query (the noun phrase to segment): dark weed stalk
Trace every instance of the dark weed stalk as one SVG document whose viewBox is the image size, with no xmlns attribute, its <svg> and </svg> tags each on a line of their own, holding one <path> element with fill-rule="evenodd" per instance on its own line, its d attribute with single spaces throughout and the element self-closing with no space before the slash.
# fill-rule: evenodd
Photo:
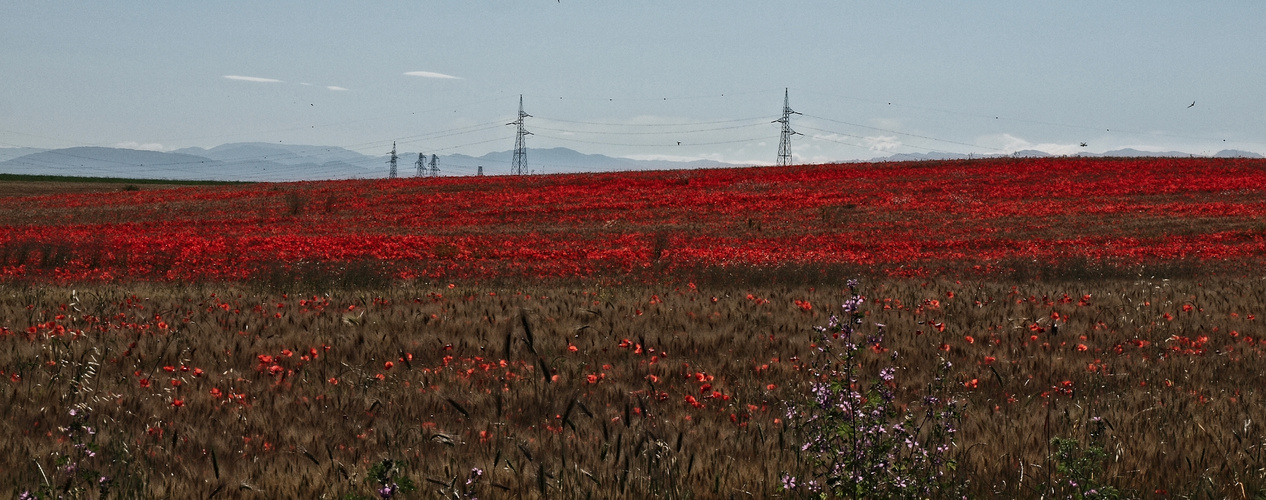
<svg viewBox="0 0 1266 500">
<path fill-rule="evenodd" d="M 855 281 L 849 281 L 851 296 L 843 305 L 844 318 L 831 317 L 827 326 L 817 328 L 820 334 L 809 373 L 812 377 L 812 400 L 789 404 L 787 415 L 804 440 L 799 449 L 809 455 L 809 469 L 800 475 L 784 474 L 782 487 L 786 491 L 803 491 L 821 497 L 869 498 L 947 496 L 965 488 L 966 484 L 951 476 L 956 464 L 950 452 L 961 417 L 962 404 L 948 395 L 946 380 L 953 365 L 942 358 L 937 372 L 922 398 L 913 402 L 900 401 L 896 394 L 898 353 L 883 347 L 885 325 L 877 323 L 869 334 L 863 330 L 865 298 L 857 293 Z"/>
</svg>

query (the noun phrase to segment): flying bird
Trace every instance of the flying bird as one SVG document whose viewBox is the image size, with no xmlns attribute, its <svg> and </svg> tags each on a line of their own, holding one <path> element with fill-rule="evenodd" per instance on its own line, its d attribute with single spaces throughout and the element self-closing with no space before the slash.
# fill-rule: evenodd
<svg viewBox="0 0 1266 500">
<path fill-rule="evenodd" d="M 1194 107 L 1194 106 L 1196 102 L 1194 101 L 1188 106 L 1186 107 L 1189 108 Z"/>
<path fill-rule="evenodd" d="M 1080 145 L 1080 147 L 1087 147 L 1087 143 L 1085 142 L 1081 142 Z"/>
</svg>

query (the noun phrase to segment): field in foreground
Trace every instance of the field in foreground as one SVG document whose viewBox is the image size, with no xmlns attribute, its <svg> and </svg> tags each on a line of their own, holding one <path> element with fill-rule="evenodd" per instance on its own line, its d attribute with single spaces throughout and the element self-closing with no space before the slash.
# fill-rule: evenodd
<svg viewBox="0 0 1266 500">
<path fill-rule="evenodd" d="M 963 487 L 971 497 L 1108 496 L 1113 487 L 1131 497 L 1260 497 L 1266 494 L 1266 431 L 1262 431 L 1262 314 L 1266 314 L 1266 160 L 1053 158 L 552 176 L 418 179 L 86 192 L 0 198 L 0 492 L 76 497 L 478 497 L 675 498 L 807 497 L 811 486 L 855 472 L 851 465 L 829 472 L 831 460 L 852 460 L 878 438 L 849 427 L 834 408 L 884 408 L 914 418 L 915 429 L 955 429 L 953 443 L 933 452 L 945 485 Z M 863 277 L 860 333 L 826 341 L 819 331 L 848 299 L 844 278 Z M 822 384 L 823 348 L 849 343 L 861 344 L 856 359 L 827 369 L 854 372 L 828 391 Z M 921 417 L 923 406 L 952 402 L 962 415 L 942 428 Z M 823 449 L 814 421 L 835 424 L 842 438 Z M 888 437 L 910 430 L 888 425 Z"/>
<path fill-rule="evenodd" d="M 0 483 L 6 492 L 65 491 L 81 496 L 142 494 L 155 497 L 376 498 L 385 484 L 403 498 L 472 494 L 484 498 L 798 497 L 815 470 L 795 415 L 812 406 L 808 368 L 814 361 L 815 325 L 824 325 L 848 296 L 844 287 L 726 288 L 664 285 L 494 288 L 462 285 L 291 295 L 238 286 L 131 285 L 7 286 L 0 291 L 0 376 Z M 886 323 L 888 334 L 865 363 L 868 371 L 897 351 L 892 388 L 903 403 L 918 401 L 941 359 L 952 361 L 949 393 L 966 404 L 951 456 L 959 464 L 950 476 L 974 497 L 1033 497 L 1051 480 L 1066 495 L 1072 475 L 1049 461 L 1048 438 L 1062 437 L 1105 450 L 1103 465 L 1082 466 L 1081 484 L 1110 485 L 1136 497 L 1255 497 L 1266 491 L 1266 435 L 1261 422 L 1266 281 L 1243 278 L 1209 278 L 1200 280 L 1101 280 L 1093 282 L 965 282 L 898 279 L 862 282 L 864 323 Z M 783 490 L 785 473 L 801 478 L 799 490 Z"/>
</svg>

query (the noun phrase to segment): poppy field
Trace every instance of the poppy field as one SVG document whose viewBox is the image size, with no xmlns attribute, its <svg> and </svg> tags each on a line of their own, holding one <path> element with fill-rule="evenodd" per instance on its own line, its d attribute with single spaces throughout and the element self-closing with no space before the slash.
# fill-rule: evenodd
<svg viewBox="0 0 1266 500">
<path fill-rule="evenodd" d="M 1246 159 L 1191 159 L 1003 158 L 969 161 L 795 166 L 791 167 L 536 176 L 461 177 L 228 186 L 20 197 L 0 200 L 0 273 L 7 277 L 46 280 L 234 280 L 283 278 L 351 269 L 406 280 L 491 280 L 496 278 L 654 280 L 664 275 L 696 275 L 727 268 L 847 267 L 862 272 L 903 276 L 939 275 L 949 271 L 994 274 L 1020 266 L 1043 268 L 1071 263 L 1118 268 L 1143 265 L 1258 263 L 1264 253 L 1266 161 Z"/>
<path fill-rule="evenodd" d="M 1266 430 L 1262 429 L 1266 250 L 1266 160 L 1053 158 L 545 176 L 418 179 L 217 186 L 0 198 L 0 494 L 21 498 L 201 497 L 210 498 L 769 498 L 866 497 L 1257 498 L 1266 493 Z"/>
</svg>

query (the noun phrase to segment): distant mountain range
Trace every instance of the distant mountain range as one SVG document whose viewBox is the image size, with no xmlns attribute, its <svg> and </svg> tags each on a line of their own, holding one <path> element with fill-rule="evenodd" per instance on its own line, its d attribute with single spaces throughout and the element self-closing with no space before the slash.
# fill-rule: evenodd
<svg viewBox="0 0 1266 500">
<path fill-rule="evenodd" d="M 50 150 L 24 148 L 0 149 L 0 173 L 40 175 L 171 179 L 178 180 L 291 181 L 387 177 L 389 169 L 387 156 L 369 156 L 338 147 L 271 144 L 263 143 L 232 143 L 210 148 L 186 148 L 168 152 L 98 147 L 80 147 Z M 682 162 L 654 160 L 637 160 L 582 153 L 565 148 L 528 149 L 528 169 L 536 173 L 553 173 L 627 170 L 682 169 L 733 166 L 720 162 L 704 161 Z M 476 175 L 482 166 L 486 175 L 509 174 L 512 155 L 511 150 L 475 157 L 458 154 L 434 157 L 441 175 Z M 397 164 L 398 177 L 411 177 L 417 173 L 418 152 L 399 152 Z M 424 165 L 429 169 L 432 157 L 428 154 Z"/>
<path fill-rule="evenodd" d="M 22 147 L 20 148 L 0 148 L 0 162 L 1 162 L 27 155 L 46 151 L 45 149 L 29 148 Z"/>
<path fill-rule="evenodd" d="M 996 154 L 970 155 L 934 152 L 930 153 L 903 153 L 880 158 L 876 158 L 870 161 L 914 161 L 947 160 L 978 158 L 1009 157 L 1036 158 L 1057 156 L 1038 150 L 1023 150 L 1008 154 Z M 1159 152 L 1144 151 L 1128 148 L 1113 150 L 1102 153 L 1079 153 L 1072 156 L 1081 157 L 1187 157 L 1204 156 L 1175 151 Z M 1252 152 L 1236 150 L 1223 150 L 1216 153 L 1211 157 L 1222 158 L 1263 158 L 1263 155 Z"/>
<path fill-rule="evenodd" d="M 50 150 L 27 148 L 0 148 L 0 173 L 42 175 L 167 179 L 176 180 L 275 181 L 295 181 L 386 177 L 389 169 L 386 156 L 369 156 L 338 147 L 250 143 L 233 143 L 210 148 L 186 148 L 168 152 L 98 147 L 79 147 Z M 711 161 L 638 160 L 582 153 L 566 148 L 528 149 L 528 169 L 535 173 L 593 172 L 628 170 L 682 169 L 741 166 Z M 441 175 L 474 175 L 481 169 L 487 175 L 509 174 L 512 151 L 501 151 L 475 157 L 458 154 L 434 157 Z M 1007 156 L 1024 157 L 1052 156 L 1042 151 L 1027 150 L 1008 155 L 967 155 L 948 153 L 899 154 L 875 159 L 870 161 L 928 161 Z M 1179 152 L 1147 152 L 1129 148 L 1097 154 L 1083 153 L 1077 156 L 1148 157 L 1186 157 L 1195 155 Z M 398 177 L 412 177 L 417 171 L 418 152 L 401 152 L 397 164 Z M 1259 153 L 1224 149 L 1213 156 L 1263 158 Z M 432 156 L 425 157 L 425 166 L 429 168 Z"/>
<path fill-rule="evenodd" d="M 366 177 L 374 177 L 376 159 L 340 148 L 332 147 L 279 145 L 257 143 L 225 144 L 211 149 L 189 148 L 168 152 L 96 147 L 80 147 L 41 151 L 16 157 L 0 162 L 0 172 L 20 174 L 196 180 L 288 181 Z M 382 176 L 386 175 L 385 163 L 379 170 Z"/>
</svg>

